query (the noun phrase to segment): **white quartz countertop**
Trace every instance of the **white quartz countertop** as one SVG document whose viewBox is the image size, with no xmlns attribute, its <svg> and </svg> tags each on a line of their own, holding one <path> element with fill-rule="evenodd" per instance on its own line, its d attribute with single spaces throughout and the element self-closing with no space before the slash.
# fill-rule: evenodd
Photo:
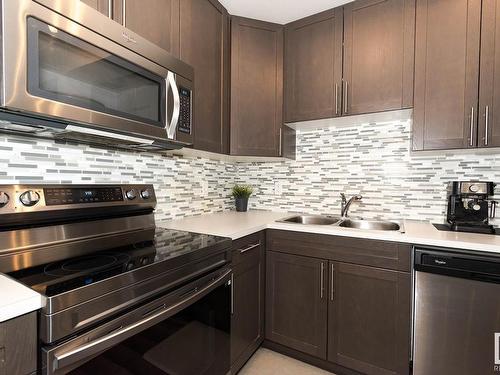
<svg viewBox="0 0 500 375">
<path fill-rule="evenodd" d="M 42 296 L 38 293 L 5 275 L 0 274 L 0 323 L 42 308 Z"/>
<path fill-rule="evenodd" d="M 345 228 L 328 225 L 309 225 L 281 223 L 275 221 L 294 215 L 286 212 L 256 211 L 249 211 L 244 213 L 232 211 L 227 212 L 217 213 L 161 222 L 158 226 L 166 228 L 228 237 L 234 240 L 265 229 L 277 229 L 322 234 L 398 242 L 413 244 L 489 252 L 500 254 L 500 236 L 490 235 L 439 231 L 429 222 L 404 220 L 405 232 L 380 231 Z"/>
</svg>

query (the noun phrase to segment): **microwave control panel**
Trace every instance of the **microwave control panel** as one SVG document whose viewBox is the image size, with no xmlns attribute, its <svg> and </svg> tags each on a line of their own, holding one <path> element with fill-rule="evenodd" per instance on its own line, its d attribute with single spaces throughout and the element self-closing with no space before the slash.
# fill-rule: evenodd
<svg viewBox="0 0 500 375">
<path fill-rule="evenodd" d="M 178 131 L 187 134 L 191 134 L 192 130 L 191 126 L 192 112 L 192 91 L 183 87 L 179 87 L 180 101 L 180 110 L 178 126 Z"/>
</svg>

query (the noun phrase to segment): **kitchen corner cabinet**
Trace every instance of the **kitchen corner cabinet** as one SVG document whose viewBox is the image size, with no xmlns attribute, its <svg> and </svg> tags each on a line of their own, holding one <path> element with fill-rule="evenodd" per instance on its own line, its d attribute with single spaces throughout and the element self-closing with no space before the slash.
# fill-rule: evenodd
<svg viewBox="0 0 500 375">
<path fill-rule="evenodd" d="M 410 371 L 411 288 L 410 261 L 411 246 L 392 242 L 273 230 L 268 230 L 266 241 L 267 261 L 266 312 L 266 340 L 295 350 L 300 359 L 301 352 L 339 366 L 368 375 L 394 374 L 408 375 Z"/>
<path fill-rule="evenodd" d="M 12 375 L 10 374 L 23 375 L 34 374 L 37 370 L 37 347 L 38 343 L 37 338 L 37 312 L 34 312 L 0 323 L 0 375 Z"/>
<path fill-rule="evenodd" d="M 299 20 L 285 26 L 285 100 L 286 122 L 294 122 L 407 108 L 413 105 L 414 28 L 415 24 L 415 0 L 358 0 L 347 5 Z"/>
<path fill-rule="evenodd" d="M 281 130 L 283 119 L 283 26 L 265 22 L 237 17 L 231 17 L 231 75 L 230 138 L 230 154 L 235 155 L 260 156 L 281 156 Z"/>
<path fill-rule="evenodd" d="M 142 0 L 113 0 L 113 18 L 124 26 L 172 54 L 178 57 L 179 49 L 179 14 L 180 0 L 149 0 L 145 2 Z"/>
<path fill-rule="evenodd" d="M 413 135 L 413 150 L 472 148 L 477 146 L 479 74 L 479 64 L 481 25 L 481 0 L 417 0 L 416 23 L 415 82 Z"/>
<path fill-rule="evenodd" d="M 415 13 L 415 0 L 358 0 L 344 6 L 343 94 L 342 115 L 353 115 L 413 107 L 414 39 Z"/>
<path fill-rule="evenodd" d="M 268 251 L 266 258 L 266 339 L 285 346 L 311 355 L 319 358 L 326 359 L 327 339 L 327 292 L 326 288 L 327 278 L 327 261 L 325 260 L 276 252 Z"/>
<path fill-rule="evenodd" d="M 485 147 L 500 147 L 500 3 L 495 0 L 483 0 L 482 7 L 481 56 L 480 75 L 479 108 L 478 112 L 479 118 L 479 127 L 478 146 Z"/>
<path fill-rule="evenodd" d="M 193 116 L 194 130 L 194 148 L 201 150 L 219 153 L 227 153 L 229 140 L 228 123 L 228 109 L 229 49 L 229 17 L 225 8 L 216 0 L 182 0 L 180 10 L 180 59 L 193 66 L 195 73 L 194 108 Z"/>
<path fill-rule="evenodd" d="M 231 322 L 231 373 L 235 375 L 259 347 L 264 338 L 265 270 L 265 235 L 263 231 L 237 240 L 233 242 L 233 277 L 232 281 L 233 293 L 233 312 Z"/>
<path fill-rule="evenodd" d="M 285 122 L 293 122 L 335 117 L 341 115 L 342 55 L 343 8 L 335 8 L 286 25 L 285 30 Z"/>
</svg>

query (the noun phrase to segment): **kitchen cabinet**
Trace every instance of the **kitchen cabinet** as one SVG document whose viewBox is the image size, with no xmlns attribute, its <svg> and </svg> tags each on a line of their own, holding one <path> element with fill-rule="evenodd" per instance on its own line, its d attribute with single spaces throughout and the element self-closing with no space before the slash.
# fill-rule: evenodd
<svg viewBox="0 0 500 375">
<path fill-rule="evenodd" d="M 336 8 L 286 25 L 285 30 L 285 122 L 293 122 L 335 117 L 341 115 L 342 56 L 343 8 Z"/>
<path fill-rule="evenodd" d="M 328 306 L 326 285 L 327 279 L 327 261 L 325 260 L 270 251 L 268 251 L 266 258 L 266 339 L 299 351 L 321 358 L 326 359 L 327 339 L 327 306 Z"/>
<path fill-rule="evenodd" d="M 231 75 L 230 136 L 230 154 L 235 155 L 262 156 L 281 156 L 281 130 L 283 118 L 283 26 L 265 22 L 236 17 L 231 18 Z"/>
<path fill-rule="evenodd" d="M 180 0 L 150 0 L 146 2 L 139 0 L 113 0 L 113 18 L 124 26 L 172 54 L 178 57 L 179 51 L 179 16 Z"/>
<path fill-rule="evenodd" d="M 409 273 L 338 262 L 329 262 L 328 345 L 328 360 L 340 365 L 360 372 L 364 374 L 409 374 L 410 328 L 410 318 L 411 312 L 410 295 L 411 281 Z"/>
<path fill-rule="evenodd" d="M 483 0 L 482 7 L 481 56 L 480 75 L 479 108 L 478 112 L 479 118 L 479 127 L 478 146 L 485 147 L 500 147 L 500 3 L 495 0 Z"/>
<path fill-rule="evenodd" d="M 7 375 L 14 374 L 24 375 L 36 373 L 37 368 L 37 313 L 33 312 L 28 314 L 0 323 L 0 375 Z"/>
<path fill-rule="evenodd" d="M 194 148 L 202 150 L 219 153 L 227 153 L 229 140 L 228 120 L 229 38 L 229 19 L 228 14 L 224 7 L 216 0 L 182 0 L 180 10 L 180 59 L 193 66 L 195 73 L 194 108 L 193 116 L 194 128 Z"/>
<path fill-rule="evenodd" d="M 343 94 L 342 115 L 351 115 L 407 108 L 413 105 L 414 32 L 415 18 L 415 0 L 358 0 L 344 6 Z"/>
<path fill-rule="evenodd" d="M 97 10 L 101 13 L 109 17 L 112 17 L 112 13 L 110 13 L 110 10 L 109 5 L 113 3 L 107 0 L 78 0 L 88 5 Z"/>
<path fill-rule="evenodd" d="M 265 235 L 263 231 L 240 239 L 233 242 L 233 299 L 233 312 L 231 322 L 231 373 L 236 374 L 240 369 L 259 347 L 264 338 L 265 272 Z"/>
<path fill-rule="evenodd" d="M 481 25 L 481 0 L 417 0 L 416 19 L 415 84 L 413 130 L 413 150 L 473 148 L 478 145 L 477 133 L 478 119 L 479 65 Z M 483 93 L 484 99 L 488 96 L 486 88 Z"/>
<path fill-rule="evenodd" d="M 347 5 L 299 20 L 285 26 L 286 59 L 285 64 L 285 94 L 286 122 L 293 122 L 408 108 L 413 106 L 415 0 L 358 0 Z"/>
<path fill-rule="evenodd" d="M 410 264 L 411 245 L 401 243 L 276 230 L 268 230 L 266 239 L 267 261 L 266 322 L 266 339 L 297 352 L 296 357 L 303 358 L 303 353 L 343 368 L 370 375 L 389 374 L 409 375 L 410 369 L 411 284 Z"/>
</svg>

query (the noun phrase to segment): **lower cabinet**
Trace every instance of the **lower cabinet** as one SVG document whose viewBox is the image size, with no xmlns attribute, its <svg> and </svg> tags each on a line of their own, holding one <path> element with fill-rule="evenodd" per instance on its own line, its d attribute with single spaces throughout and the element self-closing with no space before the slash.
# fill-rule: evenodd
<svg viewBox="0 0 500 375">
<path fill-rule="evenodd" d="M 0 375 L 9 375 L 13 374 L 20 375 L 34 374 L 37 370 L 37 312 L 33 312 L 28 314 L 0 323 Z"/>
<path fill-rule="evenodd" d="M 235 375 L 239 370 L 258 348 L 264 339 L 265 265 L 265 236 L 263 231 L 234 241 L 233 252 L 233 313 L 231 323 L 231 373 Z"/>
<path fill-rule="evenodd" d="M 266 339 L 326 360 L 327 344 L 327 309 L 326 286 L 327 266 L 328 262 L 324 260 L 268 251 L 266 258 L 267 265 L 266 310 Z"/>
<path fill-rule="evenodd" d="M 266 340 L 297 351 L 298 358 L 304 358 L 303 353 L 324 361 L 325 366 L 334 365 L 352 372 L 370 375 L 400 374 L 408 375 L 410 371 L 411 280 L 409 267 L 404 260 L 403 248 L 410 254 L 410 245 L 356 239 L 338 238 L 332 236 L 289 234 L 288 247 L 278 248 L 288 232 L 268 230 L 266 260 L 267 278 L 266 301 Z M 401 261 L 388 258 L 386 265 L 383 260 L 391 246 L 395 246 L 393 254 L 399 254 Z M 328 242 L 332 243 L 327 250 L 324 245 Z"/>
<path fill-rule="evenodd" d="M 345 367 L 356 370 L 365 374 L 409 374 L 410 302 L 410 274 L 396 271 L 336 262 L 329 262 L 329 278 L 330 284 L 328 314 L 328 360 Z"/>
</svg>

